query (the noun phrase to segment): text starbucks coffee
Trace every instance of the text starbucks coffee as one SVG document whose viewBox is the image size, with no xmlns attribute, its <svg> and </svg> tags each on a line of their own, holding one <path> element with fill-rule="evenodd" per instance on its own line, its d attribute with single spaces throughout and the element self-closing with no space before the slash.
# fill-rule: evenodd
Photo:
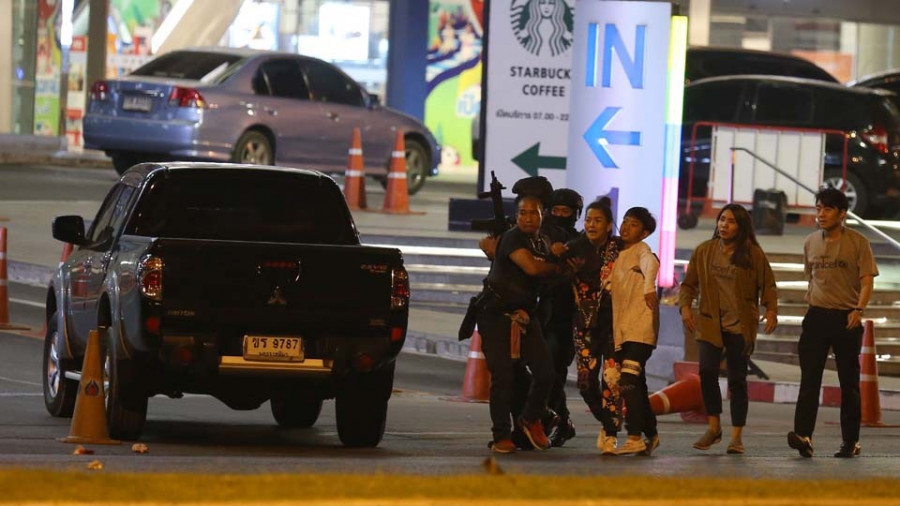
<svg viewBox="0 0 900 506">
<path fill-rule="evenodd" d="M 534 79 L 545 79 L 558 80 L 567 83 L 570 79 L 570 73 L 571 69 L 566 68 L 544 67 L 511 66 L 509 76 L 513 78 Z M 521 88 L 521 94 L 528 96 L 536 96 L 567 97 L 566 90 L 567 86 L 563 84 L 538 84 L 534 82 L 523 84 Z"/>
</svg>

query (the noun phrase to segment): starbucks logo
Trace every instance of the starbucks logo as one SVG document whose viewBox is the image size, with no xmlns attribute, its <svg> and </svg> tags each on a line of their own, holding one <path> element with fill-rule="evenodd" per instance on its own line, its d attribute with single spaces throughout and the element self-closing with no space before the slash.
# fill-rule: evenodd
<svg viewBox="0 0 900 506">
<path fill-rule="evenodd" d="M 535 56 L 557 56 L 563 54 L 571 47 L 573 40 L 573 8 L 570 4 L 571 0 L 511 0 L 511 18 L 513 33 L 522 47 Z"/>
</svg>

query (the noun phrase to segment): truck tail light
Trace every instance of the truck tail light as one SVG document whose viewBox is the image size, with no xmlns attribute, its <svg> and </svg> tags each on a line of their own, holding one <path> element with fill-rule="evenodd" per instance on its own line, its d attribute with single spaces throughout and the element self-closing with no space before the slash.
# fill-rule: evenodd
<svg viewBox="0 0 900 506">
<path fill-rule="evenodd" d="M 97 80 L 92 84 L 90 92 L 90 100 L 101 101 L 106 100 L 109 96 L 109 86 L 106 80 Z"/>
<path fill-rule="evenodd" d="M 163 288 L 163 259 L 148 254 L 142 259 L 138 269 L 138 277 L 140 281 L 141 291 L 144 296 L 153 300 L 162 300 Z"/>
<path fill-rule="evenodd" d="M 367 372 L 371 370 L 374 366 L 375 362 L 374 358 L 368 354 L 364 353 L 359 353 L 355 358 L 353 363 L 356 370 L 360 372 Z"/>
<path fill-rule="evenodd" d="M 887 154 L 889 150 L 888 132 L 882 125 L 875 125 L 872 129 L 862 132 L 861 135 L 866 142 L 883 154 Z"/>
<path fill-rule="evenodd" d="M 175 86 L 172 90 L 169 97 L 169 106 L 175 107 L 194 108 L 204 108 L 206 104 L 203 97 L 196 89 L 177 86 Z"/>
<path fill-rule="evenodd" d="M 401 309 L 407 307 L 410 299 L 410 290 L 408 273 L 403 267 L 392 269 L 391 296 L 391 309 Z"/>
</svg>

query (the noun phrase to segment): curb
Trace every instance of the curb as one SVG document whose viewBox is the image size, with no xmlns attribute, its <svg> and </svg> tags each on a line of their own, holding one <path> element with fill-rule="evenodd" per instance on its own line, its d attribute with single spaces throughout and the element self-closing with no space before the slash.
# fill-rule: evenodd
<svg viewBox="0 0 900 506">
<path fill-rule="evenodd" d="M 789 404 L 796 404 L 800 383 L 794 382 L 747 381 L 749 401 L 754 402 Z M 831 407 L 841 407 L 841 391 L 839 386 L 827 385 L 820 388 L 820 406 Z M 879 389 L 880 397 L 880 406 L 882 410 L 893 411 L 900 411 L 900 390 Z M 720 378 L 719 385 L 724 398 L 729 398 L 727 378 Z"/>
<path fill-rule="evenodd" d="M 8 281 L 44 287 L 48 286 L 51 279 L 54 273 L 54 269 L 41 265 L 27 263 L 18 261 L 8 260 L 7 264 L 8 272 Z"/>
<path fill-rule="evenodd" d="M 435 355 L 439 357 L 463 362 L 467 361 L 469 352 L 469 345 L 467 341 L 461 342 L 448 339 L 446 337 L 413 330 L 408 330 L 405 342 L 403 348 L 404 351 L 428 355 Z"/>
</svg>

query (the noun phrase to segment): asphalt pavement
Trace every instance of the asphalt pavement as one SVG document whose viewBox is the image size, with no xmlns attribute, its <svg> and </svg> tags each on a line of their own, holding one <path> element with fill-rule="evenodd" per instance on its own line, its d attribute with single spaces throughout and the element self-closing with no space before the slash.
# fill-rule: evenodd
<svg viewBox="0 0 900 506">
<path fill-rule="evenodd" d="M 56 440 L 68 433 L 69 420 L 47 416 L 41 397 L 41 326 L 44 289 L 40 282 L 31 282 L 23 273 L 44 276 L 57 266 L 62 245 L 50 238 L 49 223 L 54 215 L 72 213 L 91 218 L 115 176 L 111 171 L 52 167 L 0 165 L 0 181 L 19 181 L 16 185 L 0 184 L 0 224 L 10 229 L 9 257 L 19 278 L 11 286 L 13 320 L 31 326 L 33 331 L 16 334 L 0 332 L 0 468 L 82 469 L 90 459 L 101 459 L 109 471 L 159 472 L 192 471 L 253 473 L 296 472 L 402 473 L 436 475 L 480 473 L 490 437 L 487 404 L 451 401 L 459 391 L 464 363 L 418 353 L 415 346 L 400 356 L 384 442 L 376 449 L 344 449 L 338 445 L 332 403 L 327 402 L 320 420 L 313 429 L 285 430 L 276 428 L 267 404 L 254 411 L 233 411 L 207 396 L 187 396 L 181 399 L 151 398 L 146 434 L 141 439 L 152 451 L 144 456 L 132 453 L 129 445 L 96 448 L 93 457 L 71 455 L 72 447 Z M 793 404 L 752 403 L 745 438 L 746 456 L 724 455 L 724 443 L 705 453 L 690 448 L 706 427 L 683 422 L 677 414 L 660 417 L 661 447 L 652 458 L 601 457 L 594 446 L 599 428 L 571 387 L 569 401 L 579 434 L 563 448 L 544 452 L 521 452 L 498 459 L 508 473 L 587 475 L 703 476 L 807 479 L 858 479 L 896 476 L 900 442 L 897 428 L 862 428 L 863 457 L 850 462 L 829 458 L 839 444 L 838 409 L 821 408 L 815 441 L 816 458 L 804 460 L 786 446 L 785 435 L 791 426 Z M 400 216 L 361 211 L 353 214 L 362 235 L 453 238 L 474 243 L 479 234 L 447 232 L 447 201 L 450 196 L 470 197 L 475 189 L 467 182 L 436 180 L 411 199 L 411 207 L 426 214 Z M 427 336 L 435 343 L 453 343 L 460 316 L 436 311 L 412 309 L 409 334 Z M 763 245 L 770 251 L 796 251 L 806 231 L 789 227 L 789 233 Z M 688 249 L 710 234 L 701 228 L 679 234 L 679 248 Z M 383 192 L 375 184 L 368 185 L 369 201 L 378 208 Z M 886 424 L 900 424 L 900 411 L 883 411 Z M 797 376 L 795 367 L 784 366 L 784 376 Z M 79 190 L 64 191 L 67 184 Z"/>
</svg>

